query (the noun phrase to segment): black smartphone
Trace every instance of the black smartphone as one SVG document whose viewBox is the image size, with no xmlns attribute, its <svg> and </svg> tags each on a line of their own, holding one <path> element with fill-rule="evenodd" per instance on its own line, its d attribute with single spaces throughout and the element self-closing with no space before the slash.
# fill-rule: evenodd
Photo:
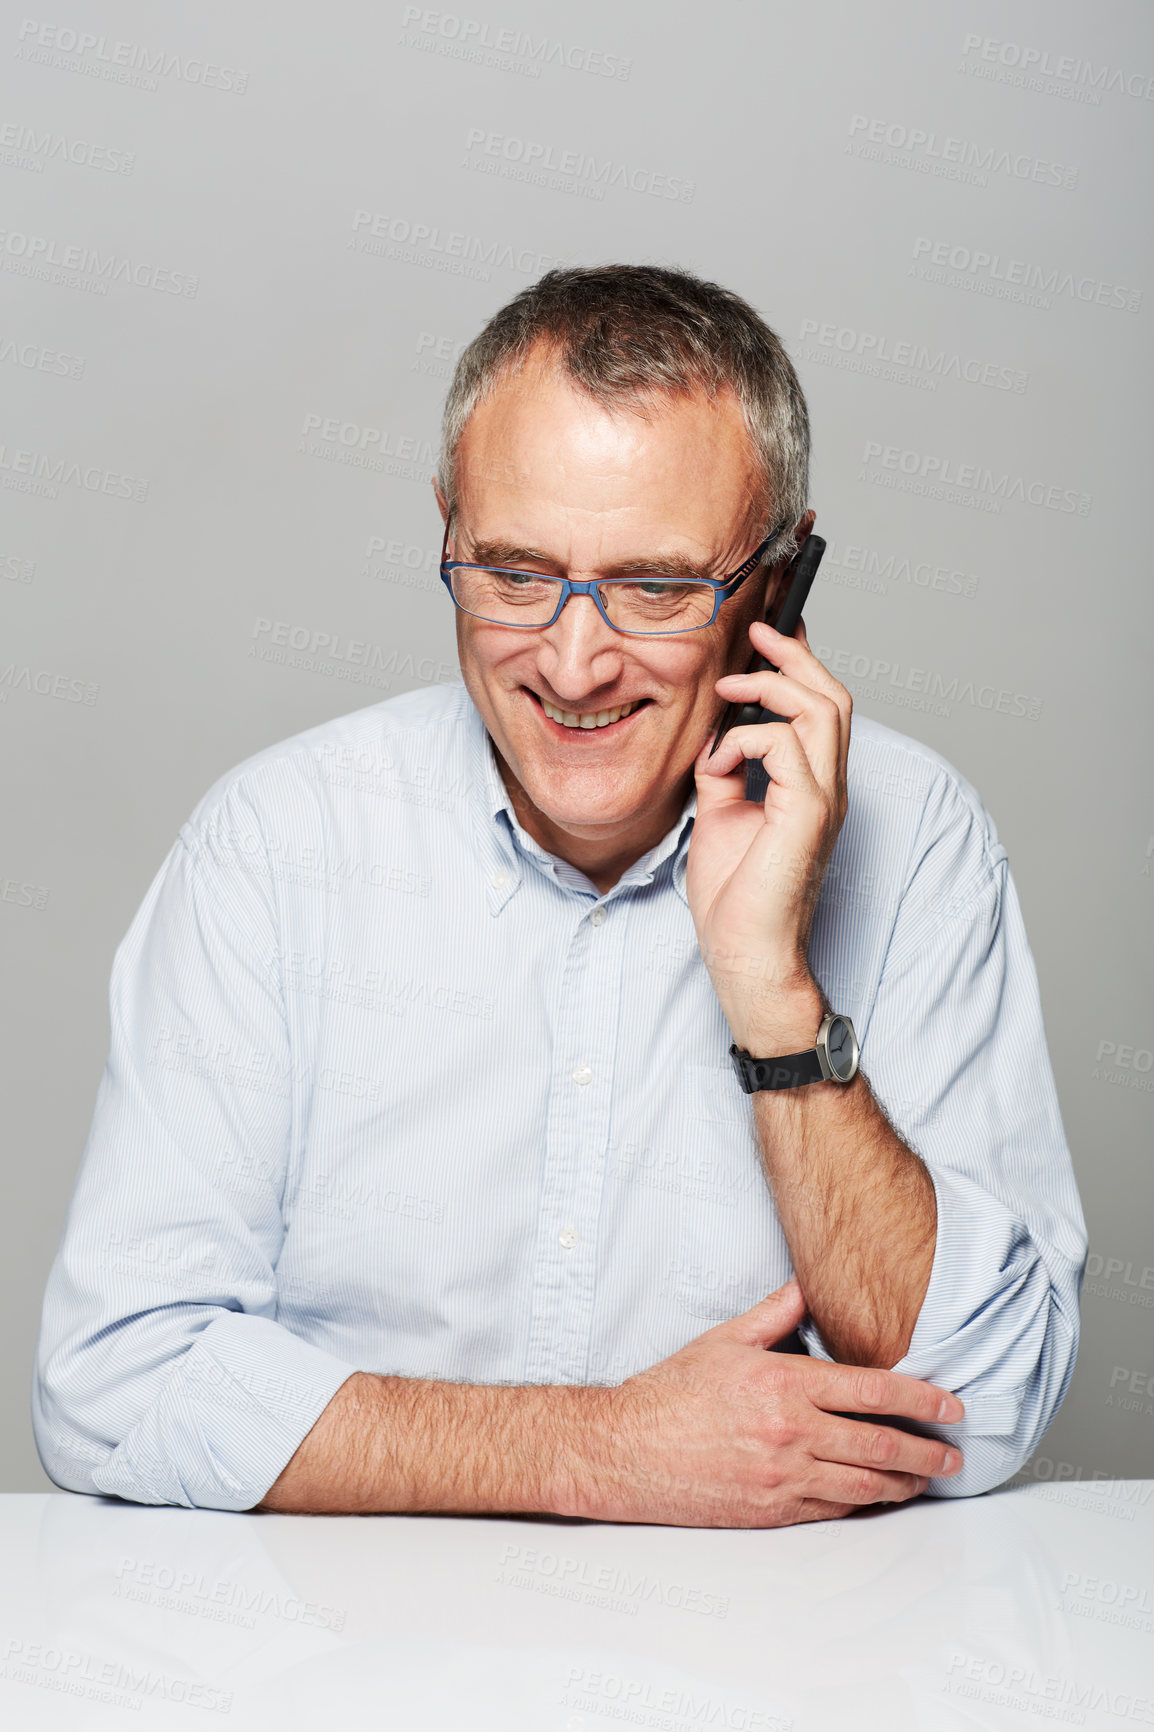
<svg viewBox="0 0 1154 1732">
<path fill-rule="evenodd" d="M 781 590 L 784 598 L 774 618 L 766 620 L 784 635 L 792 636 L 795 632 L 827 544 L 823 538 L 811 533 L 787 566 Z M 726 732 L 735 725 L 764 724 L 787 719 L 754 703 L 731 703 L 726 706 L 709 757 L 713 755 Z M 748 759 L 746 766 L 746 799 L 763 803 L 769 780 L 761 759 Z M 747 671 L 777 670 L 759 652 L 753 658 Z"/>
</svg>

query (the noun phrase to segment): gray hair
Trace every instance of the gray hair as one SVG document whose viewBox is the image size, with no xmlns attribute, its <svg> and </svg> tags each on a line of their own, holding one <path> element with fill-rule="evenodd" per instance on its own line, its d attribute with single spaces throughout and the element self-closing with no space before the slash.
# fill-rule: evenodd
<svg viewBox="0 0 1154 1732">
<path fill-rule="evenodd" d="M 786 527 L 767 557 L 774 562 L 795 550 L 794 528 L 808 506 L 809 421 L 805 400 L 794 369 L 778 337 L 745 300 L 733 292 L 678 269 L 644 265 L 607 265 L 553 269 L 497 311 L 459 357 L 444 407 L 438 478 L 452 518 L 457 506 L 455 463 L 458 444 L 471 414 L 509 372 L 519 370 L 536 344 L 545 344 L 568 375 L 605 407 L 627 406 L 631 399 L 704 390 L 711 398 L 727 386 L 737 395 L 776 521 L 786 518 Z"/>
</svg>

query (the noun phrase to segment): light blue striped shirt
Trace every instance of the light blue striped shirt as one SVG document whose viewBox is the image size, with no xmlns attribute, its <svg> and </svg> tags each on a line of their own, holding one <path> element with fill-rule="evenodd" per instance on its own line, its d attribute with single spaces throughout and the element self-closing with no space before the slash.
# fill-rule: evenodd
<svg viewBox="0 0 1154 1732">
<path fill-rule="evenodd" d="M 318 726 L 256 754 L 214 783 L 185 823 L 115 954 L 110 989 L 111 1049 L 45 1298 L 31 1403 L 38 1452 L 58 1486 L 143 1502 L 244 1510 L 258 1502 L 353 1370 L 489 1384 L 616 1384 L 778 1288 L 793 1268 L 760 1161 L 753 1108 L 730 1067 L 728 1029 L 699 951 L 684 886 L 696 791 L 675 827 L 605 894 L 519 827 L 479 714 L 462 684 L 416 690 Z M 1015 1473 L 1053 1416 L 1074 1368 L 1086 1234 L 1045 1043 L 1036 974 L 1004 848 L 974 789 L 934 751 L 869 719 L 853 720 L 848 811 L 822 886 L 809 947 L 810 966 L 835 1009 L 853 1017 L 871 1087 L 934 1178 L 939 1234 L 927 1297 L 901 1370 L 959 1393 L 967 1417 L 937 1431 L 963 1448 L 964 1473 L 929 1488 L 945 1496 L 982 1492 Z M 830 1357 L 809 1321 L 800 1330 L 809 1353 Z"/>
</svg>

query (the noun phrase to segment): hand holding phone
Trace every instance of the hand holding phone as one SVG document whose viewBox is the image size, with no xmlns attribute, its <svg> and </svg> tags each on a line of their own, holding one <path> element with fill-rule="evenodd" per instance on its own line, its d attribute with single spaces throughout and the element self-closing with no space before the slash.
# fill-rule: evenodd
<svg viewBox="0 0 1154 1732">
<path fill-rule="evenodd" d="M 783 601 L 774 620 L 767 617 L 767 622 L 784 635 L 793 637 L 826 547 L 825 539 L 811 533 L 786 568 Z M 725 734 L 735 725 L 764 724 L 787 719 L 752 702 L 731 703 L 726 706 L 709 757 L 713 755 Z M 770 778 L 761 759 L 748 759 L 746 766 L 746 800 L 763 802 Z M 748 672 L 778 671 L 758 652 L 750 664 Z"/>
</svg>

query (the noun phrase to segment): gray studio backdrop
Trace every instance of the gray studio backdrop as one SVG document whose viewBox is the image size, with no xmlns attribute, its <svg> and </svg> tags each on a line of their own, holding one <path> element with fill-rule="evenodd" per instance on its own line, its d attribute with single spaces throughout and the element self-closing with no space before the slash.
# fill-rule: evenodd
<svg viewBox="0 0 1154 1732">
<path fill-rule="evenodd" d="M 868 714 L 931 744 L 978 786 L 1008 847 L 1038 967 L 1053 1065 L 1092 1237 L 1080 1357 L 1068 1399 L 1023 1477 L 1154 1474 L 1154 1034 L 1149 943 L 1154 896 L 1154 816 L 1149 769 L 1150 322 L 1154 30 L 1145 0 L 943 0 L 589 3 L 464 0 L 468 13 L 364 0 L 168 3 L 44 0 L 45 12 L 6 8 L 0 21 L 0 734 L 6 759 L 0 842 L 4 1105 L 0 1487 L 43 1489 L 27 1413 L 41 1298 L 107 1053 L 111 957 L 188 812 L 218 775 L 268 743 L 424 683 L 459 679 L 452 612 L 435 572 L 440 530 L 430 487 L 441 403 L 454 357 L 494 309 L 556 262 L 659 261 L 710 275 L 749 297 L 786 342 L 808 393 L 815 430 L 814 504 L 830 550 L 806 617 L 811 641 Z"/>
</svg>

